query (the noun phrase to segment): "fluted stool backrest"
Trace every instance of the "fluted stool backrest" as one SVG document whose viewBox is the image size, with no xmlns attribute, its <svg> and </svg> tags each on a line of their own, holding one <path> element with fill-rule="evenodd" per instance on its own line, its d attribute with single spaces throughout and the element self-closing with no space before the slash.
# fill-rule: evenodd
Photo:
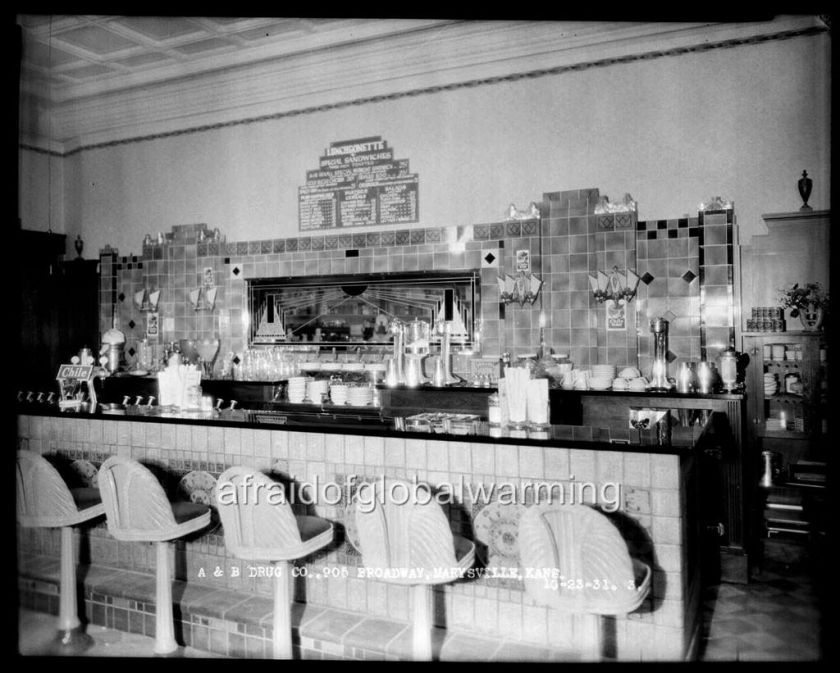
<svg viewBox="0 0 840 673">
<path fill-rule="evenodd" d="M 224 531 L 225 544 L 234 555 L 247 559 L 272 559 L 278 550 L 299 546 L 302 541 L 296 518 L 289 504 L 282 484 L 274 481 L 264 474 L 245 467 L 237 466 L 228 469 L 220 476 L 217 485 L 217 506 Z"/>
<path fill-rule="evenodd" d="M 369 493 L 362 498 L 357 494 L 354 507 L 355 521 L 364 562 L 366 566 L 380 568 L 436 568 L 449 569 L 457 566 L 453 535 L 446 517 L 440 504 L 434 500 L 428 490 L 421 490 L 419 498 L 414 498 L 414 485 L 398 480 L 387 480 L 384 485 L 380 480 L 364 487 L 373 489 L 375 496 L 371 498 Z"/>
<path fill-rule="evenodd" d="M 538 602 L 569 612 L 597 614 L 625 614 L 638 608 L 648 593 L 650 581 L 650 567 L 630 558 L 626 543 L 615 525 L 602 513 L 584 505 L 560 505 L 544 506 L 534 505 L 523 514 L 519 526 L 519 544 L 521 565 L 527 570 L 533 568 L 539 576 L 525 577 L 526 591 Z M 562 577 L 556 577 L 554 582 L 546 581 L 546 569 L 556 569 Z"/>
<path fill-rule="evenodd" d="M 29 527 L 59 527 L 67 525 L 67 520 L 73 518 L 79 511 L 68 486 L 56 468 L 44 457 L 32 451 L 22 450 L 17 452 L 16 490 L 17 515 L 21 525 Z"/>
<path fill-rule="evenodd" d="M 108 530 L 119 539 L 133 538 L 140 540 L 143 532 L 156 532 L 177 527 L 171 505 L 160 482 L 150 470 L 135 460 L 118 456 L 111 456 L 101 466 L 99 472 L 99 486 L 106 514 Z"/>
</svg>

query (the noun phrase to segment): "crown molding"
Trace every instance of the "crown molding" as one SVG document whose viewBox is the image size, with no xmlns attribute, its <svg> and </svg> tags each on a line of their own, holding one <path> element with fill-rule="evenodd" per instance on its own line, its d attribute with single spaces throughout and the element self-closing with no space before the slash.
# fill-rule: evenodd
<svg viewBox="0 0 840 673">
<path fill-rule="evenodd" d="M 790 37 L 828 30 L 818 17 L 781 17 L 769 22 L 718 24 L 684 23 L 572 23 L 508 21 L 449 22 L 385 38 L 241 65 L 221 59 L 217 70 L 132 86 L 52 103 L 52 115 L 38 115 L 42 125 L 48 119 L 51 133 L 40 127 L 37 132 L 63 146 L 68 151 L 234 125 L 454 88 L 550 74 L 592 67 Z"/>
</svg>

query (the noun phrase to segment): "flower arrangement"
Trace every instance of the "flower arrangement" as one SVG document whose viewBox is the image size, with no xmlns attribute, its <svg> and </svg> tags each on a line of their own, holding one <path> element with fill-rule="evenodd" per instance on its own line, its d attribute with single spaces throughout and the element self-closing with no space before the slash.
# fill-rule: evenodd
<svg viewBox="0 0 840 673">
<path fill-rule="evenodd" d="M 823 289 L 821 283 L 808 283 L 802 287 L 796 283 L 785 289 L 779 290 L 779 300 L 782 306 L 791 309 L 791 317 L 797 317 L 803 311 L 822 309 L 826 313 L 829 303 L 829 295 Z"/>
</svg>

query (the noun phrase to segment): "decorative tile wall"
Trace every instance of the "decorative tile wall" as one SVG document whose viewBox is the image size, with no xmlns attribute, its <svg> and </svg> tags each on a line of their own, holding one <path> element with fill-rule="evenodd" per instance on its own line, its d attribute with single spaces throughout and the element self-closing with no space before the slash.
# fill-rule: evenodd
<svg viewBox="0 0 840 673">
<path fill-rule="evenodd" d="M 678 218 L 680 219 L 645 221 L 636 224 L 636 250 L 638 262 L 638 272 L 641 277 L 636 302 L 640 318 L 637 325 L 639 352 L 639 366 L 645 376 L 650 373 L 652 354 L 652 338 L 650 332 L 650 320 L 660 316 L 669 321 L 669 349 L 672 375 L 680 361 L 698 361 L 701 355 L 699 242 L 701 228 L 697 218 Z"/>
<path fill-rule="evenodd" d="M 699 239 L 699 269 L 701 286 L 700 301 L 701 331 L 701 356 L 714 361 L 722 350 L 735 346 L 734 250 L 734 210 L 728 210 L 700 212 L 698 216 L 700 224 Z"/>
<path fill-rule="evenodd" d="M 142 246 L 142 256 L 125 255 L 106 247 L 101 253 L 100 328 L 111 328 L 112 318 L 127 335 L 126 357 L 132 364 L 138 341 L 145 337 L 147 315 L 133 305 L 135 291 L 161 289 L 158 343 L 186 338 L 221 337 L 221 353 L 245 350 L 248 313 L 245 279 L 253 278 L 437 270 L 479 270 L 481 289 L 481 352 L 490 357 L 536 351 L 540 343 L 539 312 L 546 311 L 546 344 L 556 352 L 568 354 L 579 369 L 601 362 L 623 367 L 639 365 L 645 375 L 650 367 L 649 319 L 663 315 L 670 323 L 670 348 L 673 362 L 713 357 L 734 340 L 733 300 L 733 211 L 700 213 L 700 217 L 638 222 L 635 213 L 594 214 L 600 191 L 593 188 L 545 193 L 540 204 L 541 219 L 460 226 L 456 233 L 467 241 L 462 251 L 453 251 L 447 241 L 448 228 L 416 228 L 360 234 L 342 233 L 256 241 L 200 240 L 211 233 L 205 224 L 177 225 L 158 243 Z M 627 305 L 626 331 L 606 331 L 605 305 L 596 302 L 590 291 L 589 275 L 614 268 L 635 270 L 642 278 L 636 298 Z M 532 271 L 543 280 L 542 292 L 533 305 L 500 304 L 497 277 L 505 272 L 514 275 L 516 252 L 524 249 L 530 252 Z M 193 310 L 188 300 L 190 290 L 200 287 L 209 272 L 217 289 L 215 311 Z"/>
</svg>

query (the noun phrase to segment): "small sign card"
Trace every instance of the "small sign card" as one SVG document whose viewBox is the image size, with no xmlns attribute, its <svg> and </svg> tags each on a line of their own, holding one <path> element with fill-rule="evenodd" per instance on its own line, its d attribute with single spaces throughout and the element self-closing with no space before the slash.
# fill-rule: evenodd
<svg viewBox="0 0 840 673">
<path fill-rule="evenodd" d="M 607 331 L 626 331 L 626 305 L 623 301 L 619 304 L 612 300 L 605 301 L 606 325 Z"/>
</svg>

